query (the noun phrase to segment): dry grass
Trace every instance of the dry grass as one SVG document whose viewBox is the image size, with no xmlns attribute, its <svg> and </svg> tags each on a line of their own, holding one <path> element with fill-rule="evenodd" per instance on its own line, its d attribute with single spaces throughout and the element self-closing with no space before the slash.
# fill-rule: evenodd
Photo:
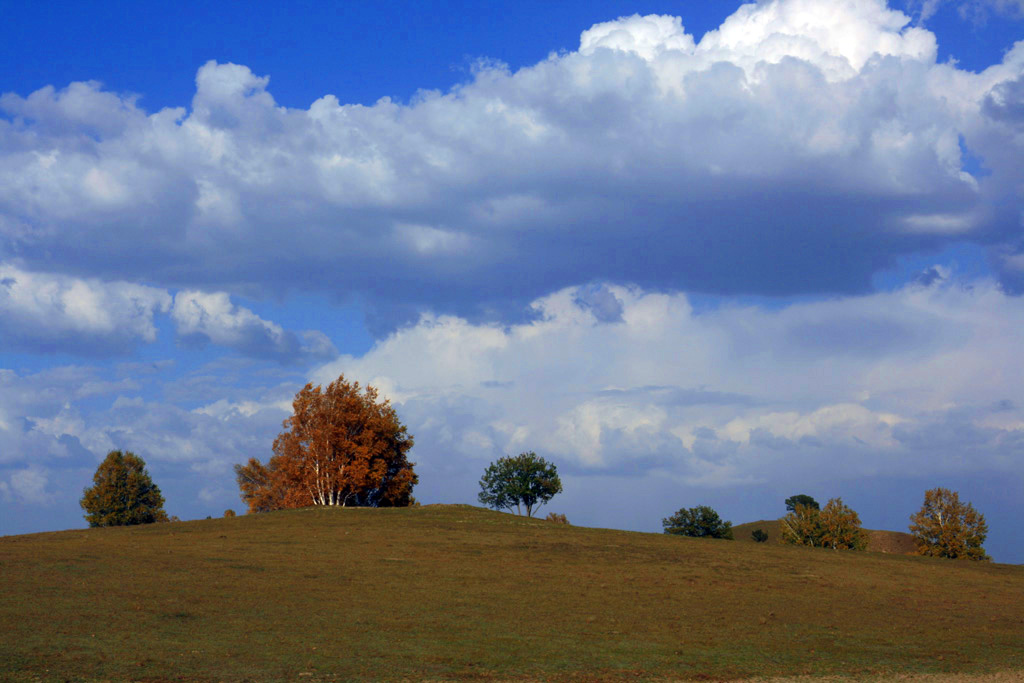
<svg viewBox="0 0 1024 683">
<path fill-rule="evenodd" d="M 893 531 L 877 530 L 865 530 L 868 534 L 868 551 L 895 554 L 914 554 L 915 548 L 913 538 L 909 533 Z M 777 544 L 781 535 L 780 520 L 761 520 L 733 526 L 734 536 L 737 541 L 754 542 L 751 535 L 754 530 L 761 528 L 768 536 L 768 540 L 764 543 Z"/>
<path fill-rule="evenodd" d="M 426 506 L 399 510 L 315 509 L 143 527 L 75 531 L 0 538 L 0 570 L 4 591 L 0 611 L 0 680 L 260 681 L 423 680 L 739 680 L 758 676 L 841 675 L 857 680 L 900 673 L 981 673 L 1023 670 L 1024 568 L 866 553 L 850 553 L 582 528 L 519 518 L 467 506 Z"/>
</svg>

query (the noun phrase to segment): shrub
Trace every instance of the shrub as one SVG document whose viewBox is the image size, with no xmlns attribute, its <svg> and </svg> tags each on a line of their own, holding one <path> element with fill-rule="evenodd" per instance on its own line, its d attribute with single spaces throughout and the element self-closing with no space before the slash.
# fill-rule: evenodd
<svg viewBox="0 0 1024 683">
<path fill-rule="evenodd" d="M 569 525 L 569 523 L 566 515 L 561 513 L 550 512 L 546 517 L 546 521 L 562 524 Z"/>
<path fill-rule="evenodd" d="M 235 517 L 236 513 L 232 509 L 228 509 L 224 511 L 224 515 L 222 515 L 226 518 Z"/>
<path fill-rule="evenodd" d="M 733 534 L 731 522 L 727 521 L 723 522 L 716 511 L 707 506 L 699 506 L 692 508 L 678 510 L 673 516 L 663 519 L 664 533 L 691 537 L 714 538 L 733 540 Z"/>
<path fill-rule="evenodd" d="M 768 539 L 768 534 L 760 528 L 753 530 L 752 535 L 753 541 L 760 543 L 765 543 Z"/>
</svg>

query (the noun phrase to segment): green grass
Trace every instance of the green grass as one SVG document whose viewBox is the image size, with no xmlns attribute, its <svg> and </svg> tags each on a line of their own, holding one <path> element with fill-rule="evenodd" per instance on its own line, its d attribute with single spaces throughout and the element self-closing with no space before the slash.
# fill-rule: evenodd
<svg viewBox="0 0 1024 683">
<path fill-rule="evenodd" d="M 646 678 L 732 679 L 756 675 L 839 674 L 862 677 L 870 673 L 1024 670 L 1022 649 L 1024 577 L 1023 567 L 685 538 L 565 526 L 463 506 L 429 506 L 412 509 L 308 509 L 226 519 L 0 538 L 0 680 L 205 680 L 212 681 L 464 679 L 578 680 Z"/>
</svg>

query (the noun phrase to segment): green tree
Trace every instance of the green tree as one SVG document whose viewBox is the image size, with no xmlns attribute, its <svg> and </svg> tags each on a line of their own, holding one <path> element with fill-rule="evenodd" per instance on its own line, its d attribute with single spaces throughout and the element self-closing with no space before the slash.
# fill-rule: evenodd
<svg viewBox="0 0 1024 683">
<path fill-rule="evenodd" d="M 663 519 L 664 533 L 689 537 L 710 538 L 733 540 L 732 524 L 728 521 L 723 522 L 716 511 L 708 506 L 698 506 L 687 509 L 680 509 L 671 517 Z"/>
<path fill-rule="evenodd" d="M 531 451 L 515 456 L 505 456 L 490 464 L 479 482 L 481 490 L 478 496 L 480 502 L 494 509 L 516 509 L 517 514 L 522 514 L 522 508 L 526 508 L 526 515 L 531 518 L 534 510 L 550 500 L 553 496 L 562 491 L 562 485 L 558 476 L 556 466 Z"/>
<path fill-rule="evenodd" d="M 910 531 L 917 547 L 917 555 L 974 560 L 991 560 L 982 547 L 986 538 L 988 529 L 983 515 L 975 510 L 971 503 L 961 503 L 958 492 L 940 487 L 926 491 L 923 505 L 920 511 L 911 517 Z"/>
<path fill-rule="evenodd" d="M 93 478 L 94 485 L 85 489 L 80 504 L 86 513 L 85 518 L 91 527 L 123 526 L 169 521 L 163 508 L 164 500 L 158 487 L 153 483 L 142 459 L 133 453 L 116 450 L 110 452 L 99 466 Z"/>
<path fill-rule="evenodd" d="M 751 535 L 753 540 L 758 543 L 762 543 L 767 541 L 769 537 L 767 533 L 763 529 L 759 528 L 752 531 Z"/>
<path fill-rule="evenodd" d="M 794 512 L 797 505 L 803 505 L 812 508 L 816 510 L 820 509 L 819 503 L 811 496 L 804 494 L 798 494 L 790 497 L 785 500 L 785 504 L 787 512 Z"/>
</svg>

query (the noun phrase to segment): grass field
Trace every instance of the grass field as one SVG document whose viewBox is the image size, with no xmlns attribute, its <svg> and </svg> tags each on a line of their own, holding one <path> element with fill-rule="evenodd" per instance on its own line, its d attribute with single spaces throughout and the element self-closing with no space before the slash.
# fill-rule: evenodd
<svg viewBox="0 0 1024 683">
<path fill-rule="evenodd" d="M 464 506 L 428 506 L 411 509 L 307 509 L 236 518 L 0 538 L 0 680 L 270 681 L 516 679 L 520 680 L 683 679 L 724 680 L 757 676 L 838 675 L 862 678 L 885 673 L 1024 671 L 1024 567 L 686 538 L 565 526 Z"/>
</svg>

